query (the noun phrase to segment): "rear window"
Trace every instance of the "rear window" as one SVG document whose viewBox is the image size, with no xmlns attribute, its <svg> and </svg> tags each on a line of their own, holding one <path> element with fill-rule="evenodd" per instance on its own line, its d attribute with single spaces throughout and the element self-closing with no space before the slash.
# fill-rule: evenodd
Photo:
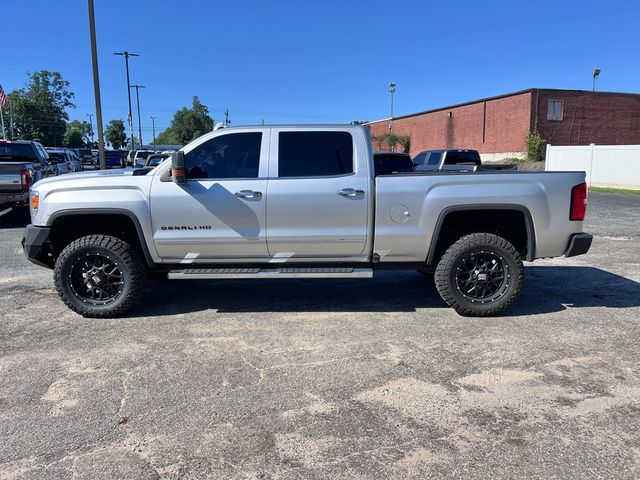
<svg viewBox="0 0 640 480">
<path fill-rule="evenodd" d="M 40 161 L 35 150 L 31 144 L 9 143 L 0 143 L 0 161 L 13 161 L 17 162 L 24 161 Z"/>
<path fill-rule="evenodd" d="M 149 156 L 151 152 L 140 151 L 136 153 L 136 158 L 140 158 L 145 159 Z"/>
<path fill-rule="evenodd" d="M 353 162 L 353 140 L 351 134 L 347 132 L 319 132 L 281 132 L 279 136 L 278 159 L 278 177 L 299 177 L 332 176 L 354 173 Z"/>
<path fill-rule="evenodd" d="M 407 155 L 379 154 L 375 154 L 374 157 L 375 175 L 385 175 L 397 173 L 413 172 L 413 163 L 411 158 Z"/>
<path fill-rule="evenodd" d="M 48 153 L 51 160 L 58 162 L 62 161 L 66 161 L 66 157 L 64 153 L 60 152 L 55 152 L 49 151 Z"/>
<path fill-rule="evenodd" d="M 445 160 L 445 164 L 449 165 L 462 164 L 471 164 L 476 165 L 480 164 L 480 157 L 478 152 L 474 150 L 464 150 L 458 151 L 452 150 L 454 151 L 448 151 Z"/>
</svg>

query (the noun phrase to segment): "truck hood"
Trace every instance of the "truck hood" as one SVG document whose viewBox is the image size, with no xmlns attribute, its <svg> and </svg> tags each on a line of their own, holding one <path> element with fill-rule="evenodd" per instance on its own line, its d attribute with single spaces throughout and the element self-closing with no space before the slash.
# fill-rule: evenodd
<svg viewBox="0 0 640 480">
<path fill-rule="evenodd" d="M 65 182 L 71 182 L 75 180 L 87 180 L 95 178 L 102 178 L 106 179 L 110 177 L 114 177 L 133 176 L 133 169 L 114 169 L 112 170 L 101 170 L 89 171 L 70 173 L 53 177 L 48 177 L 40 180 L 34 185 L 37 187 L 52 183 Z"/>
</svg>

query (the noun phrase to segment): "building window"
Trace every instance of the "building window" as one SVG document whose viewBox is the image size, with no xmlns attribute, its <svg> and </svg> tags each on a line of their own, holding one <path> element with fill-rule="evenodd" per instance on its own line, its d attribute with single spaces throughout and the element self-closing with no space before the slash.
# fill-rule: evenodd
<svg viewBox="0 0 640 480">
<path fill-rule="evenodd" d="M 561 121 L 563 118 L 563 100 L 548 100 L 548 107 L 547 120 L 556 121 Z"/>
</svg>

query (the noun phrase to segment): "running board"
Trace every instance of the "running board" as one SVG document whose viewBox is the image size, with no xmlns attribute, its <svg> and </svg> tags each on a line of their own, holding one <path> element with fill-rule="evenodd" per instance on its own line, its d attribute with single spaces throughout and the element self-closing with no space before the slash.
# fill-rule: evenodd
<svg viewBox="0 0 640 480">
<path fill-rule="evenodd" d="M 178 280 L 179 279 L 263 279 L 276 278 L 280 279 L 297 278 L 373 278 L 373 270 L 369 268 L 290 268 L 214 268 L 210 269 L 204 268 L 200 268 L 177 270 L 173 270 L 168 273 L 168 279 Z"/>
</svg>

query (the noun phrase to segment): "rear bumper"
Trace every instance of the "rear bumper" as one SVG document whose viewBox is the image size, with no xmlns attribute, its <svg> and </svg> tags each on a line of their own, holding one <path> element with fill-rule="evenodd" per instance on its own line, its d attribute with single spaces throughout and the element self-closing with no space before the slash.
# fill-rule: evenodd
<svg viewBox="0 0 640 480">
<path fill-rule="evenodd" d="M 593 237 L 591 234 L 585 233 L 576 233 L 578 234 L 573 234 L 570 238 L 568 246 L 565 252 L 565 257 L 571 257 L 587 253 L 591 245 Z"/>
<path fill-rule="evenodd" d="M 49 268 L 53 268 L 53 256 L 51 255 L 50 228 L 31 225 L 27 225 L 23 234 L 22 245 L 26 256 L 28 260 L 37 265 Z"/>
<path fill-rule="evenodd" d="M 5 192 L 0 194 L 0 205 L 16 205 L 27 204 L 29 199 L 29 191 L 27 190 L 25 191 L 21 191 L 14 193 L 9 193 Z"/>
</svg>

